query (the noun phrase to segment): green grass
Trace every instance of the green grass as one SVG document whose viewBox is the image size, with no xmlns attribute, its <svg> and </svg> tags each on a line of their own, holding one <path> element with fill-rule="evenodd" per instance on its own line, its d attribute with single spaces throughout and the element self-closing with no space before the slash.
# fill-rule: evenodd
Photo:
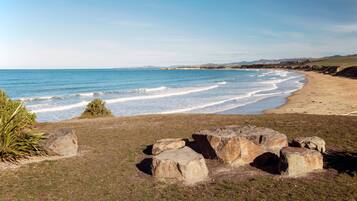
<svg viewBox="0 0 357 201">
<path fill-rule="evenodd" d="M 65 127 L 73 128 L 78 136 L 81 156 L 54 161 L 35 163 L 21 167 L 16 170 L 0 170 L 0 195 L 2 200 L 186 200 L 211 200 L 215 201 L 230 200 L 346 200 L 357 200 L 357 175 L 356 171 L 357 149 L 357 117 L 308 115 L 298 114 L 285 114 L 283 115 L 259 115 L 255 116 L 223 115 L 167 115 L 78 120 L 55 123 L 39 124 L 38 128 L 49 131 Z M 296 136 L 318 136 L 325 139 L 329 151 L 333 150 L 338 151 L 340 155 L 332 155 L 324 159 L 328 171 L 311 177 L 296 179 L 283 178 L 276 176 L 251 177 L 246 179 L 237 179 L 233 177 L 225 178 L 193 187 L 187 187 L 179 184 L 167 185 L 157 182 L 149 175 L 139 170 L 137 166 L 146 156 L 143 151 L 147 146 L 162 138 L 185 137 L 190 137 L 192 133 L 199 130 L 228 125 L 242 125 L 249 124 L 268 127 L 284 133 L 291 139 Z"/>
</svg>

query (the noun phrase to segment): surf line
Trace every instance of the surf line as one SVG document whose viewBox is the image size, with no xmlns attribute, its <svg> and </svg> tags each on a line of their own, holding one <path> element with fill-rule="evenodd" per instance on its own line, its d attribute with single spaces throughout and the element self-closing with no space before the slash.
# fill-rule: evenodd
<svg viewBox="0 0 357 201">
<path fill-rule="evenodd" d="M 219 85 L 212 85 L 212 86 L 196 88 L 194 89 L 176 92 L 168 93 L 164 94 L 152 95 L 140 96 L 121 98 L 105 100 L 106 104 L 111 104 L 124 102 L 141 100 L 156 99 L 174 96 L 178 96 L 185 95 L 193 93 L 196 93 L 209 90 L 214 89 L 219 87 Z M 36 110 L 32 110 L 31 112 L 36 113 L 42 113 L 49 112 L 62 111 L 80 107 L 83 107 L 89 103 L 88 101 L 82 101 L 82 102 L 70 105 L 59 106 L 57 107 L 40 109 Z"/>
</svg>

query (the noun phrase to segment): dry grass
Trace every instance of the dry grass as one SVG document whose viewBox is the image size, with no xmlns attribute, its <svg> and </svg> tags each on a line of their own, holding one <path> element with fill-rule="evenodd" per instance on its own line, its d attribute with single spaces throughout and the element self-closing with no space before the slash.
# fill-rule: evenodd
<svg viewBox="0 0 357 201">
<path fill-rule="evenodd" d="M 356 200 L 357 196 L 356 158 L 357 148 L 357 117 L 284 114 L 285 115 L 233 116 L 213 115 L 179 115 L 145 116 L 122 118 L 111 118 L 76 120 L 58 123 L 38 124 L 39 128 L 48 131 L 65 127 L 74 128 L 79 138 L 80 149 L 84 152 L 81 156 L 54 161 L 48 161 L 26 165 L 14 170 L 8 170 L 0 172 L 0 200 L 218 200 L 340 200 Z M 233 124 L 250 124 L 272 128 L 287 134 L 291 138 L 295 136 L 309 136 L 316 135 L 326 139 L 327 148 L 339 151 L 339 153 L 325 158 L 326 166 L 330 169 L 325 173 L 299 179 L 291 179 L 274 176 L 255 177 L 243 180 L 225 179 L 192 187 L 187 187 L 180 185 L 165 185 L 154 181 L 151 176 L 139 170 L 136 165 L 145 158 L 143 150 L 158 139 L 169 137 L 190 137 L 193 132 L 197 130 Z"/>
<path fill-rule="evenodd" d="M 345 56 L 343 57 L 330 58 L 317 61 L 312 62 L 308 63 L 311 65 L 328 66 L 338 66 L 342 68 L 340 69 L 353 66 L 357 66 L 357 56 Z"/>
</svg>

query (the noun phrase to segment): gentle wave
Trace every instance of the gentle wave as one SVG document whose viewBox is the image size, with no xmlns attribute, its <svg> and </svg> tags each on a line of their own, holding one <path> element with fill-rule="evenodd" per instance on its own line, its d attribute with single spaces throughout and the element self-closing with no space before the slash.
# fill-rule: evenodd
<svg viewBox="0 0 357 201">
<path fill-rule="evenodd" d="M 89 92 L 87 93 L 81 93 L 68 95 L 60 96 L 52 96 L 36 97 L 32 97 L 20 98 L 19 100 L 23 101 L 24 102 L 38 101 L 55 100 L 62 100 L 67 98 L 80 97 L 93 97 L 102 96 L 100 95 L 115 93 L 113 92 Z"/>
<path fill-rule="evenodd" d="M 155 95 L 139 96 L 120 98 L 104 100 L 107 104 L 111 104 L 115 103 L 132 101 L 141 100 L 155 99 L 168 97 L 175 96 L 187 95 L 188 94 L 200 92 L 210 90 L 219 87 L 218 85 L 212 85 L 212 86 L 196 88 L 190 90 L 175 92 L 163 94 Z M 67 110 L 75 108 L 82 107 L 88 104 L 90 102 L 86 101 L 82 101 L 82 102 L 74 104 L 49 108 L 40 109 L 36 110 L 32 110 L 33 113 L 39 113 L 50 112 Z"/>
<path fill-rule="evenodd" d="M 62 106 L 60 106 L 49 108 L 40 109 L 36 110 L 33 110 L 30 112 L 37 113 L 51 112 L 67 110 L 80 107 L 86 106 L 89 102 L 87 101 L 82 101 L 82 102 L 74 104 Z"/>
<path fill-rule="evenodd" d="M 277 84 L 291 79 L 298 78 L 296 77 L 291 77 L 289 78 L 281 79 L 263 82 L 265 83 L 272 84 L 272 86 L 268 88 L 264 89 L 262 89 L 246 93 L 246 94 L 227 99 L 220 101 L 205 104 L 197 106 L 186 108 L 172 110 L 168 111 L 161 112 L 158 114 L 165 114 L 182 113 L 192 111 L 209 107 L 223 104 L 232 101 L 241 100 L 239 99 L 248 98 L 254 96 L 265 96 L 283 94 L 287 93 L 291 93 L 297 90 L 291 90 L 284 92 L 278 92 L 266 94 L 257 94 L 262 92 L 271 91 L 277 89 Z M 244 103 L 238 105 L 235 107 L 239 107 L 259 101 L 262 99 L 257 99 L 256 101 Z"/>
<path fill-rule="evenodd" d="M 33 97 L 29 97 L 21 98 L 18 100 L 25 102 L 39 101 L 54 100 L 63 100 L 68 98 L 79 97 L 98 97 L 98 96 L 114 94 L 121 93 L 118 91 L 110 91 L 106 92 L 88 92 L 75 94 L 60 96 L 53 96 Z M 159 86 L 161 87 L 151 88 L 142 88 L 134 90 L 134 92 L 142 92 L 146 93 L 163 91 L 169 89 L 165 86 Z M 227 84 L 226 80 L 221 82 L 218 82 L 217 85 L 223 85 Z"/>
<path fill-rule="evenodd" d="M 276 79 L 264 81 L 259 82 L 261 83 L 266 84 L 279 84 L 279 83 L 287 81 L 293 79 L 298 78 L 298 76 L 294 76 L 290 77 L 282 79 Z"/>
<path fill-rule="evenodd" d="M 205 108 L 213 106 L 219 105 L 232 101 L 241 100 L 239 99 L 247 98 L 251 97 L 260 92 L 266 91 L 270 91 L 275 89 L 277 88 L 274 87 L 270 88 L 262 90 L 258 90 L 246 93 L 246 94 L 238 96 L 220 101 L 209 103 L 197 106 L 187 108 L 171 110 L 169 111 L 160 112 L 160 114 L 165 114 L 180 113 L 187 112 L 191 111 Z"/>
<path fill-rule="evenodd" d="M 20 98 L 19 100 L 23 102 L 39 101 L 51 100 L 62 99 L 62 97 L 58 96 L 44 96 L 42 97 L 36 97 L 30 98 L 32 97 L 26 98 Z"/>
<path fill-rule="evenodd" d="M 163 86 L 159 87 L 153 88 L 142 88 L 137 90 L 137 91 L 142 92 L 153 92 L 162 91 L 167 89 L 167 87 Z"/>
<path fill-rule="evenodd" d="M 280 95 L 293 93 L 294 92 L 298 90 L 299 89 L 293 89 L 295 90 L 290 90 L 282 92 L 278 92 L 263 94 L 257 94 L 254 96 L 261 97 L 256 99 L 255 100 L 243 103 L 237 104 L 233 106 L 223 108 L 218 110 L 212 111 L 210 112 L 213 113 L 218 113 L 241 107 L 261 101 L 265 99 Z"/>
<path fill-rule="evenodd" d="M 115 103 L 132 101 L 141 100 L 155 99 L 168 97 L 175 96 L 187 95 L 188 94 L 200 92 L 209 90 L 214 89 L 220 87 L 217 85 L 212 85 L 212 86 L 197 88 L 189 90 L 181 91 L 177 92 L 173 92 L 164 94 L 153 95 L 141 96 L 130 97 L 113 99 L 106 100 L 107 105 L 108 104 L 112 104 Z"/>
<path fill-rule="evenodd" d="M 286 77 L 287 77 L 289 72 L 288 71 L 280 70 L 273 70 L 271 71 L 265 72 L 261 74 L 256 76 L 257 77 L 265 77 L 273 75 L 273 76 Z"/>
<path fill-rule="evenodd" d="M 25 102 L 39 101 L 54 100 L 60 100 L 76 97 L 96 97 L 104 95 L 114 94 L 121 93 L 118 91 L 109 91 L 107 92 L 90 92 L 73 94 L 61 96 L 53 96 L 35 97 L 31 97 L 21 98 L 18 100 Z M 134 91 L 141 92 L 154 92 L 161 91 L 167 89 L 167 87 L 161 86 L 163 87 L 151 88 L 146 88 L 134 90 Z"/>
</svg>

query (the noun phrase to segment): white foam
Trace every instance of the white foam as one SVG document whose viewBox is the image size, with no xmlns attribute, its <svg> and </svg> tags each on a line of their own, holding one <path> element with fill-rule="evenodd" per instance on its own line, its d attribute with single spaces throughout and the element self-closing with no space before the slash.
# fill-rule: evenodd
<svg viewBox="0 0 357 201">
<path fill-rule="evenodd" d="M 80 93 L 76 95 L 78 96 L 90 97 L 94 96 L 94 93 L 90 92 L 88 93 Z"/>
<path fill-rule="evenodd" d="M 45 108 L 36 110 L 32 110 L 31 112 L 36 113 L 40 113 L 51 112 L 67 110 L 80 107 L 86 106 L 89 102 L 85 101 L 83 101 L 75 104 L 60 106 L 48 108 Z"/>
<path fill-rule="evenodd" d="M 274 73 L 279 76 L 283 77 L 287 77 L 288 75 L 288 71 L 284 70 L 274 70 Z"/>
<path fill-rule="evenodd" d="M 167 89 L 167 87 L 163 86 L 159 87 L 153 88 L 143 88 L 137 90 L 140 92 L 153 92 L 162 91 Z"/>
<path fill-rule="evenodd" d="M 209 90 L 214 89 L 220 87 L 217 85 L 212 85 L 212 86 L 196 88 L 178 91 L 169 93 L 153 95 L 139 96 L 129 97 L 112 99 L 106 100 L 106 103 L 109 104 L 124 102 L 140 100 L 146 100 L 153 99 L 164 98 L 168 97 L 185 95 Z"/>
<path fill-rule="evenodd" d="M 224 85 L 228 83 L 225 81 L 220 82 L 216 83 L 219 85 Z"/>
</svg>

